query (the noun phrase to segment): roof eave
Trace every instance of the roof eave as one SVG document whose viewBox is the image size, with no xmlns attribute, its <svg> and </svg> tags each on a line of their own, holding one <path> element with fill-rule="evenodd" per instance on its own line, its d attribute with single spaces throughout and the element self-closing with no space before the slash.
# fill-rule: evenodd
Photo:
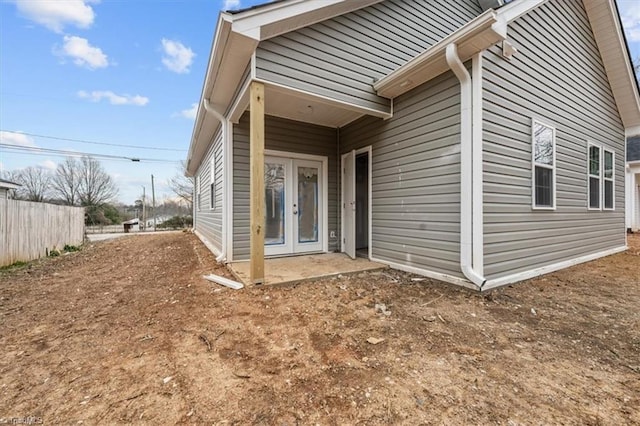
<svg viewBox="0 0 640 426">
<path fill-rule="evenodd" d="M 372 85 L 379 95 L 388 98 L 394 98 L 420 85 L 445 72 L 449 69 L 445 57 L 446 47 L 452 43 L 457 45 L 460 58 L 464 61 L 469 59 L 475 54 L 507 38 L 507 25 L 505 20 L 500 18 L 496 12 L 490 9 L 486 11 L 405 64 Z"/>
<path fill-rule="evenodd" d="M 627 136 L 640 133 L 640 94 L 627 44 L 617 8 L 614 0 L 585 0 L 584 4 L 602 59 L 611 87 Z"/>
</svg>

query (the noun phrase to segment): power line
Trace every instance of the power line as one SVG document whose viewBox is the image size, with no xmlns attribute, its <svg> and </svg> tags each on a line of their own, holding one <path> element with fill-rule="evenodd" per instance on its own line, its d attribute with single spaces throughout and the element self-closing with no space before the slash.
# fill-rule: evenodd
<svg viewBox="0 0 640 426">
<path fill-rule="evenodd" d="M 61 137 L 45 135 L 36 134 L 24 132 L 20 132 L 11 130 L 6 130 L 0 129 L 0 132 L 6 132 L 16 134 L 48 139 L 65 141 L 89 144 L 120 147 L 142 149 L 149 150 L 166 151 L 185 152 L 188 150 L 182 149 L 163 148 L 157 147 L 149 147 L 133 145 L 118 144 L 112 143 L 92 141 L 80 139 L 65 138 Z"/>
<path fill-rule="evenodd" d="M 176 163 L 179 161 L 173 160 L 150 158 L 130 157 L 105 154 L 99 154 L 76 151 L 72 151 L 60 150 L 48 148 L 32 147 L 0 143 L 0 147 L 4 148 L 10 152 L 20 152 L 45 155 L 46 154 L 60 154 L 73 157 L 86 156 L 90 156 L 95 158 L 112 159 L 124 160 L 138 162 L 142 161 L 149 162 Z"/>
</svg>

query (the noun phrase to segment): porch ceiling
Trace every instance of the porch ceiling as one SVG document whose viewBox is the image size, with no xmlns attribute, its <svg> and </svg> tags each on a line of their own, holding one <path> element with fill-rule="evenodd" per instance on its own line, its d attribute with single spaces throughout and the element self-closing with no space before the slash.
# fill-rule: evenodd
<svg viewBox="0 0 640 426">
<path fill-rule="evenodd" d="M 339 128 L 357 119 L 370 112 L 339 102 L 271 84 L 265 82 L 265 114 L 278 117 L 334 128 Z M 240 111 L 249 111 L 248 102 L 248 93 L 243 103 L 247 106 Z M 239 114 L 234 118 L 236 122 L 241 114 Z"/>
</svg>

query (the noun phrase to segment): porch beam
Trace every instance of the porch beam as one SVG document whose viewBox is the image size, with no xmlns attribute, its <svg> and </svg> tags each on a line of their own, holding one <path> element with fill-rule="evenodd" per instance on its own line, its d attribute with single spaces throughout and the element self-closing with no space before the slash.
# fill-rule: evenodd
<svg viewBox="0 0 640 426">
<path fill-rule="evenodd" d="M 259 284 L 264 283 L 264 242 L 265 220 L 264 207 L 265 203 L 264 170 L 265 123 L 264 112 L 265 108 L 264 99 L 264 83 L 253 81 L 250 87 L 250 279 L 253 284 Z"/>
</svg>

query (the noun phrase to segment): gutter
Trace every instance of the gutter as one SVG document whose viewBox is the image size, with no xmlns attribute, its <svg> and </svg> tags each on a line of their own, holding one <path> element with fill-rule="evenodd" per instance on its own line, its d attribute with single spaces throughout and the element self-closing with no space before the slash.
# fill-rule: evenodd
<svg viewBox="0 0 640 426">
<path fill-rule="evenodd" d="M 481 141 L 474 141 L 473 120 L 473 88 L 471 76 L 460 59 L 456 42 L 446 46 L 446 62 L 460 82 L 461 100 L 461 128 L 460 132 L 461 140 L 461 188 L 460 209 L 461 213 L 460 220 L 460 267 L 465 277 L 481 291 L 488 281 L 485 277 L 474 268 L 474 262 L 477 266 L 482 263 L 482 259 L 473 259 L 474 247 L 474 232 L 474 211 L 482 213 L 482 205 L 477 205 L 477 197 L 473 197 L 474 192 L 474 170 L 482 169 L 481 156 L 473 155 L 474 142 L 481 143 Z M 476 139 L 479 132 L 475 132 Z M 478 157 L 481 157 L 478 165 Z M 481 144 L 479 150 L 481 154 Z"/>
<path fill-rule="evenodd" d="M 220 121 L 222 128 L 222 153 L 223 159 L 226 158 L 227 152 L 226 143 L 225 143 L 228 137 L 229 122 L 224 116 L 213 108 L 207 98 L 203 98 L 202 104 L 206 112 L 211 114 L 216 120 Z M 227 224 L 228 218 L 224 211 L 222 213 L 222 247 L 220 252 L 216 259 L 218 263 L 222 262 L 226 259 L 227 247 Z M 228 194 L 225 187 L 223 191 L 223 206 L 226 206 L 228 202 Z"/>
</svg>

